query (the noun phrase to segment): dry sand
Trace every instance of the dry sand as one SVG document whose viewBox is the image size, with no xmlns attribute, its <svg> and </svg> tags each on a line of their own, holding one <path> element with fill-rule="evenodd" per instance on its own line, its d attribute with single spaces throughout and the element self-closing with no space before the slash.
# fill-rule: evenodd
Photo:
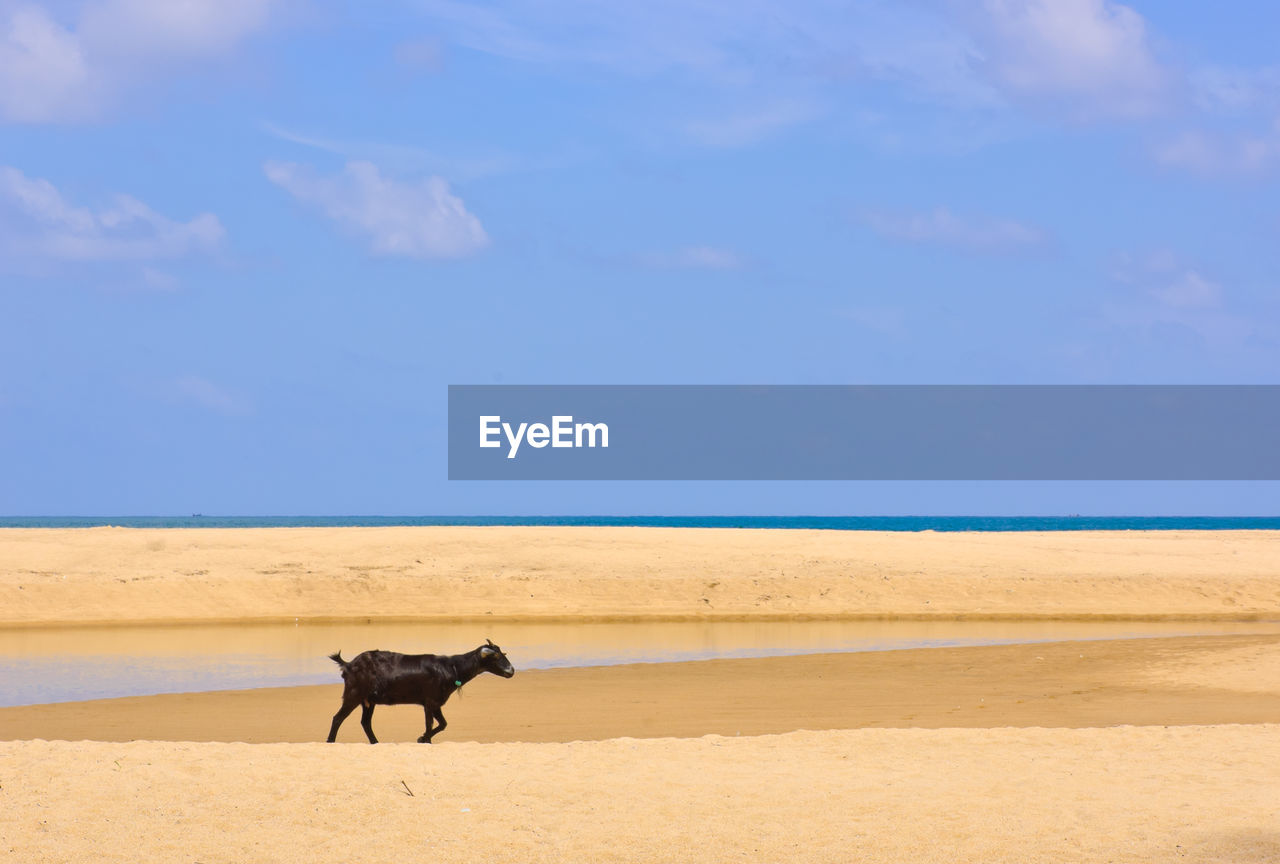
<svg viewBox="0 0 1280 864">
<path fill-rule="evenodd" d="M 870 729 L 743 738 L 655 739 L 543 744 L 346 745 L 0 742 L 0 854 L 15 862 L 347 862 L 914 862 L 1264 862 L 1280 860 L 1280 725 L 1082 729 Z"/>
<path fill-rule="evenodd" d="M 1025 862 L 1280 862 L 1280 636 L 1254 635 L 1063 643 L 525 672 L 508 682 L 485 676 L 448 704 L 449 727 L 438 744 L 194 743 L 187 741 L 0 741 L 0 859 L 17 861 L 222 862 L 548 861 Z M 352 529 L 0 531 L 0 625 L 365 618 L 592 619 L 874 617 L 1280 618 L 1280 534 L 1273 532 L 924 534 L 658 529 L 375 528 Z M 143 698 L 0 710 L 0 737 L 167 738 L 313 742 L 323 734 L 339 693 L 335 686 Z M 380 708 L 374 722 L 384 742 L 416 738 L 422 716 L 413 708 Z M 342 737 L 360 740 L 353 718 Z"/>
<path fill-rule="evenodd" d="M 151 529 L 0 529 L 0 626 L 64 623 L 358 619 L 508 619 L 890 617 L 997 617 L 1280 618 L 1280 531 L 1180 532 L 923 533 L 712 529 L 511 527 L 390 527 L 386 528 Z"/>
</svg>

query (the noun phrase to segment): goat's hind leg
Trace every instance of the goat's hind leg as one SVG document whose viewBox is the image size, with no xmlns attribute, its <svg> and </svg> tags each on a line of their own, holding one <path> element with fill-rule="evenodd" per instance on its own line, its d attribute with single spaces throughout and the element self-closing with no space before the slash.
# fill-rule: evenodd
<svg viewBox="0 0 1280 864">
<path fill-rule="evenodd" d="M 363 702 L 363 707 L 361 721 L 361 725 L 367 736 L 370 744 L 374 744 L 378 743 L 373 731 L 371 723 L 375 705 L 371 702 Z"/>
<path fill-rule="evenodd" d="M 360 702 L 358 698 L 351 697 L 345 694 L 342 706 L 333 718 L 331 728 L 327 740 L 328 744 L 335 742 L 338 731 L 343 722 Z"/>
</svg>

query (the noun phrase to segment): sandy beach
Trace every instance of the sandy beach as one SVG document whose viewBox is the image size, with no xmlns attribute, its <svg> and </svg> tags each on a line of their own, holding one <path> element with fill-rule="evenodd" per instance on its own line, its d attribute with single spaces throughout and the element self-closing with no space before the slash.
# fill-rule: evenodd
<svg viewBox="0 0 1280 864">
<path fill-rule="evenodd" d="M 345 619 L 472 620 L 873 617 L 1149 618 L 1280 618 L 1280 531 L 1235 531 L 934 533 L 703 529 L 512 527 L 391 527 L 373 528 L 163 529 L 0 529 L 0 626 L 47 624 L 280 621 Z"/>
<path fill-rule="evenodd" d="M 0 848 L 16 861 L 505 861 L 1227 862 L 1280 860 L 1280 799 L 1274 769 L 1280 754 L 1280 626 L 1278 632 L 1000 645 L 522 671 L 509 681 L 484 675 L 445 707 L 451 726 L 432 746 L 408 743 L 421 732 L 420 708 L 380 707 L 373 722 L 384 744 L 370 748 L 352 717 L 335 745 L 319 744 L 338 699 L 338 685 L 159 695 L 0 709 Z M 909 618 L 1280 619 L 1280 536 L 1273 532 L 1156 532 L 966 535 L 654 529 L 378 529 L 0 531 L 0 615 L 8 626 L 327 619 L 494 620 Z"/>
<path fill-rule="evenodd" d="M 1072 862 L 1262 862 L 1280 860 L 1280 788 L 1275 781 L 1280 725 L 1079 729 L 872 729 L 734 738 L 613 740 L 562 744 L 292 745 L 54 742 L 0 743 L 0 845 L 12 861 L 195 862 L 302 861 L 597 862 Z"/>
</svg>

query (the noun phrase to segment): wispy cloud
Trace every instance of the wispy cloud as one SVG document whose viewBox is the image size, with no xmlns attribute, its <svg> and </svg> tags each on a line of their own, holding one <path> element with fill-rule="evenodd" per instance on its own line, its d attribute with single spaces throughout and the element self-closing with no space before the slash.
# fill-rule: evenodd
<svg viewBox="0 0 1280 864">
<path fill-rule="evenodd" d="M 1188 262 L 1171 250 L 1163 249 L 1139 255 L 1128 253 L 1117 256 L 1111 268 L 1111 276 L 1116 282 L 1133 287 L 1160 306 L 1175 310 L 1209 309 L 1223 304 L 1223 288 L 1220 283 L 1203 275 L 1202 269 Z"/>
<path fill-rule="evenodd" d="M 49 180 L 29 177 L 11 166 L 0 166 L 0 244 L 9 256 L 66 261 L 141 261 L 176 258 L 216 248 L 224 236 L 223 226 L 215 215 L 205 212 L 185 222 L 169 219 L 137 199 L 127 195 L 117 195 L 109 205 L 98 208 L 71 204 Z"/>
<path fill-rule="evenodd" d="M 144 267 L 141 272 L 141 281 L 145 287 L 158 292 L 171 292 L 177 289 L 179 283 L 176 277 L 171 274 L 152 267 Z"/>
<path fill-rule="evenodd" d="M 437 174 L 458 181 L 467 181 L 501 174 L 512 170 L 518 162 L 514 157 L 484 148 L 471 147 L 465 156 L 451 155 L 415 145 L 371 140 L 342 138 L 297 131 L 272 123 L 262 123 L 262 130 L 273 137 L 300 146 L 338 155 L 351 162 L 373 162 L 385 169 L 405 173 Z"/>
<path fill-rule="evenodd" d="M 1222 305 L 1222 285 L 1208 279 L 1195 270 L 1186 270 L 1171 280 L 1152 289 L 1152 295 L 1166 306 L 1177 308 L 1207 308 Z"/>
<path fill-rule="evenodd" d="M 515 4 L 501 9 L 458 0 L 428 0 L 419 5 L 451 41 L 471 49 L 526 62 L 613 69 L 631 75 L 650 76 L 676 70 L 723 79 L 739 79 L 752 73 L 731 44 L 754 47 L 790 37 L 786 27 L 776 27 L 771 35 L 766 30 L 769 15 L 787 16 L 785 7 L 769 9 L 759 4 L 684 3 L 679 0 L 656 0 L 646 3 L 596 3 L 589 0 L 556 0 L 535 4 Z"/>
<path fill-rule="evenodd" d="M 746 260 L 736 252 L 726 248 L 702 245 L 684 246 L 674 251 L 649 253 L 639 256 L 638 261 L 643 266 L 658 269 L 681 269 L 725 271 L 742 269 L 747 266 Z"/>
<path fill-rule="evenodd" d="M 879 209 L 864 210 L 857 214 L 856 220 L 884 238 L 903 242 L 951 246 L 977 252 L 992 253 L 1008 253 L 1024 251 L 1043 245 L 1046 241 L 1045 233 L 1033 226 L 1017 221 L 974 216 L 959 217 L 943 206 L 928 212 L 895 211 Z"/>
<path fill-rule="evenodd" d="M 1191 104 L 1197 113 L 1183 122 L 1190 127 L 1163 138 L 1152 149 L 1152 156 L 1159 166 L 1215 177 L 1251 177 L 1271 172 L 1280 166 L 1280 66 L 1230 67 L 1209 65 L 1194 69 L 1189 73 L 1187 84 Z"/>
<path fill-rule="evenodd" d="M 1163 167 L 1183 169 L 1210 176 L 1255 175 L 1268 171 L 1280 164 L 1280 120 L 1272 128 L 1261 133 L 1237 132 L 1215 132 L 1198 129 L 1185 131 L 1155 147 L 1154 158 Z"/>
<path fill-rule="evenodd" d="M 811 101 L 798 99 L 781 101 L 719 116 L 705 116 L 689 122 L 686 130 L 693 139 L 707 146 L 731 148 L 753 144 L 779 131 L 808 121 L 820 113 Z"/>
<path fill-rule="evenodd" d="M 906 332 L 906 309 L 896 306 L 874 305 L 863 305 L 846 307 L 836 310 L 836 314 L 853 322 L 865 329 L 875 331 L 894 336 L 900 336 Z"/>
<path fill-rule="evenodd" d="M 1176 338 L 1177 333 L 1189 334 L 1201 343 L 1225 350 L 1236 350 L 1259 339 L 1274 338 L 1267 320 L 1244 314 L 1233 308 L 1229 292 L 1222 282 L 1206 274 L 1205 269 L 1171 250 L 1165 249 L 1141 254 L 1126 253 L 1118 256 L 1112 264 L 1110 276 L 1121 288 L 1103 303 L 1099 311 L 1099 322 L 1104 328 L 1125 331 L 1142 338 Z"/>
<path fill-rule="evenodd" d="M 123 92 L 146 83 L 158 73 L 205 61 L 229 52 L 250 35 L 266 27 L 274 0 L 89 0 L 80 5 L 70 24 L 43 7 L 24 2 L 0 4 L 0 119 L 18 123 L 76 122 L 100 117 Z"/>
<path fill-rule="evenodd" d="M 1255 68 L 1239 67 L 1205 66 L 1192 71 L 1189 76 L 1189 84 L 1194 104 L 1202 110 L 1231 113 L 1236 113 L 1255 109 L 1274 110 L 1280 106 L 1280 66 L 1268 66 Z"/>
<path fill-rule="evenodd" d="M 427 73 L 440 72 L 444 65 L 443 45 L 438 38 L 423 38 L 401 42 L 396 45 L 392 55 L 398 67 L 408 72 Z"/>
<path fill-rule="evenodd" d="M 251 405 L 243 396 L 205 378 L 197 376 L 184 376 L 173 381 L 168 388 L 170 396 L 180 401 L 197 405 L 209 411 L 226 416 L 239 416 L 251 413 Z"/>
<path fill-rule="evenodd" d="M 376 254 L 428 259 L 462 257 L 476 252 L 488 245 L 489 239 L 478 218 L 468 212 L 462 200 L 452 193 L 445 179 L 435 176 L 416 182 L 400 182 L 383 177 L 376 165 L 366 162 L 350 162 L 340 174 L 322 177 L 307 167 L 292 163 L 269 162 L 263 167 L 267 178 L 300 201 L 317 209 L 347 231 L 365 237 Z"/>
<path fill-rule="evenodd" d="M 858 5 L 767 2 L 689 4 L 675 0 L 599 4 L 585 0 L 561 0 L 499 8 L 447 0 L 427 0 L 419 5 L 450 40 L 466 47 L 529 63 L 599 69 L 639 77 L 675 75 L 714 87 L 768 84 L 804 88 L 804 82 L 841 86 L 876 81 L 902 86 L 926 98 L 966 108 L 1019 105 L 1078 119 L 1145 116 L 1167 102 L 1171 72 L 1155 55 L 1144 18 L 1129 6 L 1109 0 L 988 0 L 943 4 L 863 3 Z"/>
</svg>

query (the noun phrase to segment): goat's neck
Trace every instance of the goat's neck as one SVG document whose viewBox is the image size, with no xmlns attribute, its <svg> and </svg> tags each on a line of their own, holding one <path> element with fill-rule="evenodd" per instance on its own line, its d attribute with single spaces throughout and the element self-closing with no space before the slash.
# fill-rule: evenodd
<svg viewBox="0 0 1280 864">
<path fill-rule="evenodd" d="M 455 680 L 465 684 L 483 672 L 480 657 L 480 648 L 472 651 L 452 657 Z"/>
</svg>

